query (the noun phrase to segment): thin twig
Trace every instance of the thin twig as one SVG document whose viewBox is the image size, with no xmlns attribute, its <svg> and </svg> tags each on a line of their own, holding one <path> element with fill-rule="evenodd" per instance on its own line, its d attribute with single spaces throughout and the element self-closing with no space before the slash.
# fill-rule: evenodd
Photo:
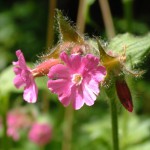
<svg viewBox="0 0 150 150">
<path fill-rule="evenodd" d="M 54 28 L 53 30 L 54 23 L 54 19 L 55 11 L 57 0 L 49 0 L 49 6 L 48 19 L 47 34 L 47 46 L 46 44 L 47 48 L 52 46 L 52 45 L 54 41 Z"/>
<path fill-rule="evenodd" d="M 53 28 L 54 24 L 54 19 L 55 11 L 57 0 L 49 0 L 48 17 L 47 33 L 47 39 L 46 43 L 47 41 L 46 46 L 47 46 L 46 51 L 48 50 L 48 47 L 51 47 L 53 43 L 54 39 L 54 32 Z M 45 89 L 43 92 L 42 90 L 42 99 L 43 97 L 42 104 L 43 104 L 42 107 L 44 113 L 48 111 L 49 109 L 49 101 L 48 99 L 49 95 Z"/>
<path fill-rule="evenodd" d="M 114 28 L 113 21 L 109 5 L 108 0 L 99 0 L 99 4 L 101 9 L 104 22 L 107 35 L 108 38 L 110 39 L 115 36 L 115 29 Z"/>
<path fill-rule="evenodd" d="M 77 23 L 76 24 L 78 28 L 80 33 L 84 33 L 85 27 L 86 12 L 87 10 L 87 0 L 80 0 L 79 3 L 78 11 L 77 18 Z"/>
</svg>

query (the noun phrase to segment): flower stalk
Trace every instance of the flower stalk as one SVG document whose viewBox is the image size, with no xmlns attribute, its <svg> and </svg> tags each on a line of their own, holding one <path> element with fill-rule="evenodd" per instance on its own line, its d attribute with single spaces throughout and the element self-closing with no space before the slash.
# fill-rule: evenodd
<svg viewBox="0 0 150 150">
<path fill-rule="evenodd" d="M 3 139 L 2 137 L 3 141 L 3 149 L 5 150 L 9 150 L 9 140 L 7 134 L 7 114 L 9 102 L 9 96 L 8 95 L 6 96 L 2 96 L 2 100 L 3 104 L 2 102 L 3 107 L 2 112 L 2 117 L 3 131 Z"/>
<path fill-rule="evenodd" d="M 111 98 L 110 102 L 111 116 L 112 131 L 112 135 L 113 145 L 113 150 L 119 150 L 119 146 L 118 133 L 118 121 L 117 110 L 116 103 L 113 98 L 112 100 Z"/>
<path fill-rule="evenodd" d="M 112 132 L 112 138 L 113 146 L 113 150 L 119 150 L 119 146 L 118 131 L 118 121 L 117 110 L 116 99 L 116 95 L 114 95 L 115 89 L 112 85 L 110 88 L 111 89 L 109 89 L 107 94 L 108 94 L 110 101 L 110 106 L 111 118 Z"/>
<path fill-rule="evenodd" d="M 63 137 L 64 139 L 62 145 L 62 150 L 71 150 L 72 148 L 71 142 L 72 144 L 71 140 L 72 142 L 72 136 L 73 132 L 72 131 L 73 125 L 74 111 L 71 105 L 70 106 L 66 108 L 65 112 L 64 116 L 65 114 L 64 119 L 65 123 L 64 121 L 64 125 L 63 134 L 64 132 Z"/>
</svg>

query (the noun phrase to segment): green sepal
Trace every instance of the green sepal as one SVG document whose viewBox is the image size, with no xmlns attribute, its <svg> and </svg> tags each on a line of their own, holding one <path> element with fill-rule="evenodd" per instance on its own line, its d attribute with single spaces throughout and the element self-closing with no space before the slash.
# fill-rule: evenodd
<svg viewBox="0 0 150 150">
<path fill-rule="evenodd" d="M 64 42 L 70 41 L 71 42 L 80 43 L 84 43 L 84 40 L 76 30 L 74 27 L 72 27 L 67 19 L 68 18 L 65 18 L 60 10 L 56 10 L 56 19 L 57 23 L 60 36 L 60 40 Z"/>
<path fill-rule="evenodd" d="M 99 48 L 101 62 L 105 64 L 113 60 L 114 58 L 115 60 L 115 57 L 108 55 L 102 46 L 99 40 L 97 38 L 98 50 Z"/>
</svg>

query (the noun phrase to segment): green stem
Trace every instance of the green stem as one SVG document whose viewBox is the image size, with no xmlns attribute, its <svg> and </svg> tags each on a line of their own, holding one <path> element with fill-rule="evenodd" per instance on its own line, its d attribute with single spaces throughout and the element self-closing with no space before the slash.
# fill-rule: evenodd
<svg viewBox="0 0 150 150">
<path fill-rule="evenodd" d="M 62 150 L 69 150 L 73 149 L 71 147 L 72 140 L 72 136 L 73 130 L 72 131 L 73 123 L 74 111 L 71 105 L 69 106 L 65 109 L 65 114 L 64 119 L 65 123 L 64 121 L 63 137 L 64 135 L 63 139 Z"/>
<path fill-rule="evenodd" d="M 117 112 L 117 108 L 115 100 L 116 99 L 112 97 L 111 99 L 110 97 L 110 101 L 111 113 L 111 117 L 112 131 L 113 146 L 113 150 L 119 150 L 119 146 L 118 133 L 118 119 Z"/>
<path fill-rule="evenodd" d="M 7 118 L 6 120 L 7 115 L 5 114 L 3 114 L 3 119 L 2 117 L 3 123 L 3 148 L 6 150 L 10 149 L 9 148 L 8 145 L 7 141 L 8 143 L 7 130 Z"/>
<path fill-rule="evenodd" d="M 119 146 L 118 133 L 118 123 L 117 108 L 116 97 L 117 97 L 115 93 L 115 87 L 116 86 L 112 85 L 106 90 L 106 92 L 109 98 L 110 102 L 111 117 L 112 131 L 112 138 L 113 146 L 113 150 L 119 150 Z"/>
<path fill-rule="evenodd" d="M 130 32 L 132 31 L 133 15 L 133 0 L 122 0 L 123 2 L 124 15 L 126 22 L 127 31 Z"/>
<path fill-rule="evenodd" d="M 40 150 L 45 150 L 46 148 L 45 147 L 47 146 L 40 146 Z"/>
<path fill-rule="evenodd" d="M 9 95 L 8 97 L 9 93 L 6 97 L 6 95 L 1 97 L 2 98 L 2 102 L 1 100 L 3 108 L 2 108 L 1 112 L 2 110 L 2 117 L 3 131 L 3 149 L 5 150 L 9 150 L 9 143 L 8 139 L 9 141 L 7 134 L 7 114 L 9 102 Z"/>
<path fill-rule="evenodd" d="M 54 25 L 54 21 L 55 11 L 57 3 L 57 0 L 49 0 L 49 6 L 48 15 L 48 19 L 47 34 L 47 48 L 52 46 L 52 45 L 54 41 L 54 28 L 53 30 Z"/>
</svg>

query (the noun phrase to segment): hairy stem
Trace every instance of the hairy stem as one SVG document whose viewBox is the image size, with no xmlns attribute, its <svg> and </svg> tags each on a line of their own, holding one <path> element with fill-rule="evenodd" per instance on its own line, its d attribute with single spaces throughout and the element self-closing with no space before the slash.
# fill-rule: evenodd
<svg viewBox="0 0 150 150">
<path fill-rule="evenodd" d="M 118 133 L 118 122 L 117 109 L 117 105 L 116 101 L 117 97 L 115 93 L 115 86 L 113 85 L 111 85 L 106 91 L 108 98 L 109 96 L 110 104 L 110 110 L 111 116 L 112 132 L 112 136 L 113 150 L 119 150 L 119 146 Z"/>
<path fill-rule="evenodd" d="M 116 104 L 115 99 L 111 98 L 110 101 L 111 113 L 111 117 L 112 131 L 113 146 L 113 150 L 119 150 L 119 146 L 118 135 L 118 119 L 117 112 L 117 108 Z"/>
<path fill-rule="evenodd" d="M 72 133 L 73 119 L 73 113 L 74 111 L 71 105 L 65 109 L 65 114 L 64 119 L 65 123 L 64 121 L 64 127 L 63 134 L 64 132 L 63 136 L 64 134 L 63 141 L 62 150 L 71 150 L 72 148 L 71 149 Z"/>
</svg>

